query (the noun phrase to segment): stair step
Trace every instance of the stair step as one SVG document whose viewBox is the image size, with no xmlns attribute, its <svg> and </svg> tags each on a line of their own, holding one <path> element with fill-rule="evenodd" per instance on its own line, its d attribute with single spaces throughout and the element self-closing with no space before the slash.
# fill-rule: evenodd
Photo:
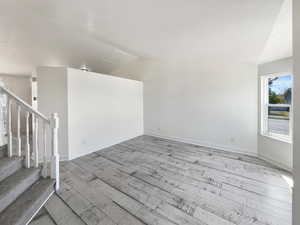
<svg viewBox="0 0 300 225">
<path fill-rule="evenodd" d="M 14 202 L 1 213 L 0 214 L 0 225 L 25 225 L 29 223 L 32 218 L 37 212 L 45 202 L 54 192 L 54 188 L 55 180 L 51 179 L 40 179 L 26 191 Z"/>
<path fill-rule="evenodd" d="M 0 184 L 0 212 L 1 212 L 14 201 L 26 190 L 39 179 L 40 173 L 40 169 L 32 168 L 28 169 L 21 169 L 16 172 L 2 181 Z"/>
<path fill-rule="evenodd" d="M 35 220 L 30 223 L 29 225 L 57 225 L 53 222 L 52 218 L 48 215 L 44 215 Z"/>
<path fill-rule="evenodd" d="M 0 182 L 14 173 L 21 168 L 22 168 L 22 159 L 20 158 L 14 157 L 16 158 L 8 158 L 4 157 L 6 158 L 0 158 Z"/>
<path fill-rule="evenodd" d="M 84 222 L 63 200 L 55 194 L 54 194 L 45 205 L 45 207 L 47 211 L 53 220 L 57 225 L 84 225 L 88 224 Z"/>
<path fill-rule="evenodd" d="M 7 156 L 7 145 L 2 145 L 4 146 L 0 146 L 0 158 L 3 157 Z"/>
</svg>

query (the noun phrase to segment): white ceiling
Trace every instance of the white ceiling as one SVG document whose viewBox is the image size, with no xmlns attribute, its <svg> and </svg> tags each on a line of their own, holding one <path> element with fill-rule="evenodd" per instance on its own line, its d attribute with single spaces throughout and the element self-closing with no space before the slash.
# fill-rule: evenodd
<svg viewBox="0 0 300 225">
<path fill-rule="evenodd" d="M 292 0 L 285 0 L 274 24 L 273 29 L 270 35 L 260 58 L 260 63 L 264 63 L 284 58 L 290 57 L 293 55 L 292 36 Z"/>
<path fill-rule="evenodd" d="M 107 73 L 140 57 L 156 58 L 163 59 L 175 58 L 183 61 L 188 59 L 199 60 L 207 58 L 213 59 L 220 57 L 235 60 L 257 62 L 271 31 L 283 0 L 170 0 L 16 0 L 0 0 L 0 73 L 13 74 L 30 74 L 35 67 L 41 65 L 55 66 L 62 65 L 77 67 L 84 63 L 88 64 L 94 71 Z"/>
</svg>

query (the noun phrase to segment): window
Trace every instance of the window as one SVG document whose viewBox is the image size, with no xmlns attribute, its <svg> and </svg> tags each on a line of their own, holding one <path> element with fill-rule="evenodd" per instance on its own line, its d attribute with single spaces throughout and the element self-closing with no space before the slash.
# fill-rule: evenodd
<svg viewBox="0 0 300 225">
<path fill-rule="evenodd" d="M 273 75 L 263 76 L 261 84 L 262 84 L 262 104 L 261 108 L 262 110 L 261 131 L 262 135 L 268 136 L 277 139 L 284 141 L 291 142 L 292 138 L 292 96 L 293 76 L 289 74 L 283 74 L 279 75 Z"/>
</svg>

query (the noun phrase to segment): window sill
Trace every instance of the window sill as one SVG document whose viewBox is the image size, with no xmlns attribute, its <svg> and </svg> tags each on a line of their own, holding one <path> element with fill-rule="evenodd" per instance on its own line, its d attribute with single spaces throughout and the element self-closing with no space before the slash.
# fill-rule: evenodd
<svg viewBox="0 0 300 225">
<path fill-rule="evenodd" d="M 292 139 L 288 137 L 280 135 L 274 134 L 260 134 L 261 136 L 272 139 L 286 143 L 291 144 L 292 144 Z"/>
</svg>

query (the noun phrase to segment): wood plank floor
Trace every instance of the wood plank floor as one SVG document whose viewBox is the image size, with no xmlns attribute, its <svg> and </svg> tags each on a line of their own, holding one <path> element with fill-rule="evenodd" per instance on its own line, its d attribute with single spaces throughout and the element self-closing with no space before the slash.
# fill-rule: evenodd
<svg viewBox="0 0 300 225">
<path fill-rule="evenodd" d="M 291 225 L 291 213 L 292 195 L 288 185 L 282 177 L 289 174 L 263 161 L 256 158 L 239 154 L 224 152 L 206 148 L 148 136 L 142 136 L 80 158 L 61 164 L 61 189 L 46 204 L 42 212 L 32 221 L 31 225 L 140 225 L 144 224 L 157 225 Z"/>
</svg>

